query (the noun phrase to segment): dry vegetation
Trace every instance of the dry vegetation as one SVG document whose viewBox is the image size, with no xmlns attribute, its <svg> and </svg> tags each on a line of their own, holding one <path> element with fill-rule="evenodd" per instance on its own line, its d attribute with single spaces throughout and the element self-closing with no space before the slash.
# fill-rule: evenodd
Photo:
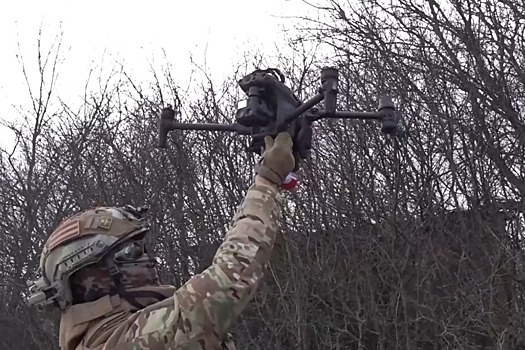
<svg viewBox="0 0 525 350">
<path fill-rule="evenodd" d="M 240 349 L 357 349 L 361 350 L 470 349 L 525 349 L 522 235 L 525 188 L 524 164 L 525 138 L 525 4 L 519 0 L 463 1 L 360 0 L 351 2 L 325 1 L 319 4 L 324 20 L 303 19 L 302 40 L 331 46 L 333 55 L 318 63 L 305 53 L 302 58 L 280 57 L 281 67 L 288 75 L 289 85 L 305 94 L 317 85 L 319 66 L 332 63 L 341 70 L 341 109 L 374 109 L 380 92 L 389 91 L 402 110 L 401 132 L 392 141 L 383 138 L 376 123 L 340 121 L 320 122 L 315 129 L 315 147 L 302 172 L 302 186 L 288 197 L 281 237 L 263 286 L 233 330 Z M 231 121 L 240 92 L 234 81 L 254 68 L 250 61 L 222 85 L 204 80 L 191 101 L 180 93 L 168 71 L 157 73 L 151 83 L 128 80 L 123 72 L 116 72 L 99 91 L 90 91 L 82 108 L 74 110 L 65 105 L 45 108 L 53 87 L 48 80 L 44 89 L 35 88 L 30 111 L 22 113 L 12 129 L 17 135 L 16 150 L 4 149 L 0 160 L 0 226 L 0 349 L 57 349 L 57 315 L 42 315 L 24 305 L 25 282 L 33 277 L 42 241 L 62 216 L 92 205 L 149 204 L 153 230 L 150 242 L 162 261 L 162 281 L 178 285 L 208 265 L 224 233 L 224 228 L 251 181 L 254 157 L 243 150 L 248 141 L 229 134 L 193 132 L 173 132 L 168 151 L 156 149 L 156 122 L 163 103 L 179 100 L 186 115 L 200 121 Z"/>
</svg>

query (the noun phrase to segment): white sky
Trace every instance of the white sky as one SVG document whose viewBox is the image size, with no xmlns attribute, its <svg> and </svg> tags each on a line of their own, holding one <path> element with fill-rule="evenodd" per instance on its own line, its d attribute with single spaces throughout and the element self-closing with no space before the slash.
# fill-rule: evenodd
<svg viewBox="0 0 525 350">
<path fill-rule="evenodd" d="M 86 81 L 89 68 L 101 64 L 102 59 L 112 67 L 115 59 L 123 63 L 135 76 L 146 75 L 149 69 L 149 61 L 157 55 L 162 56 L 161 49 L 165 49 L 168 58 L 174 67 L 179 67 L 175 72 L 179 85 L 185 85 L 190 67 L 190 52 L 202 63 L 206 49 L 206 59 L 210 69 L 220 80 L 220 74 L 228 74 L 246 46 L 262 49 L 268 48 L 271 56 L 275 50 L 274 43 L 278 41 L 283 25 L 290 27 L 291 23 L 277 16 L 298 14 L 300 7 L 304 13 L 305 5 L 296 0 L 272 0 L 258 1 L 236 0 L 211 0 L 171 1 L 153 0 L 138 2 L 115 0 L 94 0 L 87 2 L 78 2 L 59 0 L 35 1 L 5 1 L 0 12 L 0 119 L 12 119 L 18 116 L 13 106 L 27 106 L 30 102 L 20 66 L 16 58 L 17 40 L 20 44 L 24 58 L 33 68 L 36 63 L 36 43 L 39 27 L 43 28 L 44 48 L 48 49 L 55 35 L 63 31 L 63 54 L 65 60 L 60 69 L 58 94 L 64 98 L 80 96 Z M 4 132 L 0 132 L 0 146 L 6 145 L 9 138 Z"/>
</svg>

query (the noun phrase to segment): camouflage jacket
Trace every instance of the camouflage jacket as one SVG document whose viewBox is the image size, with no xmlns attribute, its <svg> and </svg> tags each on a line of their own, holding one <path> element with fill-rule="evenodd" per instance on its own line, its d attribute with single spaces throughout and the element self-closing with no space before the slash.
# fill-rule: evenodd
<svg viewBox="0 0 525 350">
<path fill-rule="evenodd" d="M 169 349 L 208 350 L 223 349 L 227 331 L 252 298 L 258 287 L 272 252 L 281 214 L 281 197 L 277 189 L 264 186 L 252 185 L 234 216 L 229 229 L 209 268 L 190 279 L 187 283 L 177 290 L 169 286 L 163 286 L 166 299 L 135 311 L 119 296 L 107 296 L 91 303 L 75 305 L 62 315 L 60 334 L 60 345 L 63 350 L 159 350 Z"/>
</svg>

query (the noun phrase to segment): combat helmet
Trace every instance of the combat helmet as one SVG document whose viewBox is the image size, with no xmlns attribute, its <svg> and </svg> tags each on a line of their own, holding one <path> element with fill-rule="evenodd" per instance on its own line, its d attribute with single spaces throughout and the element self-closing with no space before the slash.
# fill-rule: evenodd
<svg viewBox="0 0 525 350">
<path fill-rule="evenodd" d="M 70 283 L 71 276 L 76 272 L 89 266 L 106 260 L 111 270 L 117 268 L 115 260 L 120 258 L 133 260 L 134 255 L 142 254 L 139 250 L 144 249 L 143 242 L 145 234 L 149 231 L 149 227 L 142 217 L 147 208 L 135 208 L 131 206 L 124 207 L 99 207 L 82 211 L 63 220 L 47 239 L 40 258 L 39 270 L 41 277 L 34 281 L 29 283 L 29 295 L 27 299 L 28 304 L 43 308 L 47 306 L 55 306 L 63 310 L 67 309 L 72 303 L 72 293 Z M 110 251 L 114 252 L 115 247 L 121 246 L 123 242 L 133 242 L 133 245 L 125 245 L 123 249 L 108 255 Z M 134 243 L 139 241 L 143 246 Z"/>
</svg>

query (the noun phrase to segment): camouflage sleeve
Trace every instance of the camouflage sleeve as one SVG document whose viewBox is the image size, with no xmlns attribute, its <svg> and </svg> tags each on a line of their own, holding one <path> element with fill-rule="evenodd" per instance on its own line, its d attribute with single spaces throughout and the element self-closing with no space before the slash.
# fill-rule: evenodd
<svg viewBox="0 0 525 350">
<path fill-rule="evenodd" d="M 176 334 L 174 343 L 178 345 L 199 340 L 201 344 L 209 342 L 213 344 L 226 332 L 254 295 L 260 283 L 265 268 L 270 258 L 274 244 L 280 216 L 281 197 L 277 189 L 264 186 L 252 185 L 232 220 L 229 230 L 214 257 L 212 265 L 200 274 L 193 277 L 175 293 L 180 311 L 180 331 Z"/>
<path fill-rule="evenodd" d="M 256 292 L 272 252 L 281 214 L 281 197 L 276 188 L 258 185 L 251 185 L 244 199 L 233 218 L 230 227 L 209 268 L 192 278 L 175 293 L 173 298 L 169 298 L 146 307 L 121 324 L 104 345 L 103 350 L 145 350 L 178 349 L 199 350 L 216 349 L 228 329 L 243 310 Z"/>
</svg>

